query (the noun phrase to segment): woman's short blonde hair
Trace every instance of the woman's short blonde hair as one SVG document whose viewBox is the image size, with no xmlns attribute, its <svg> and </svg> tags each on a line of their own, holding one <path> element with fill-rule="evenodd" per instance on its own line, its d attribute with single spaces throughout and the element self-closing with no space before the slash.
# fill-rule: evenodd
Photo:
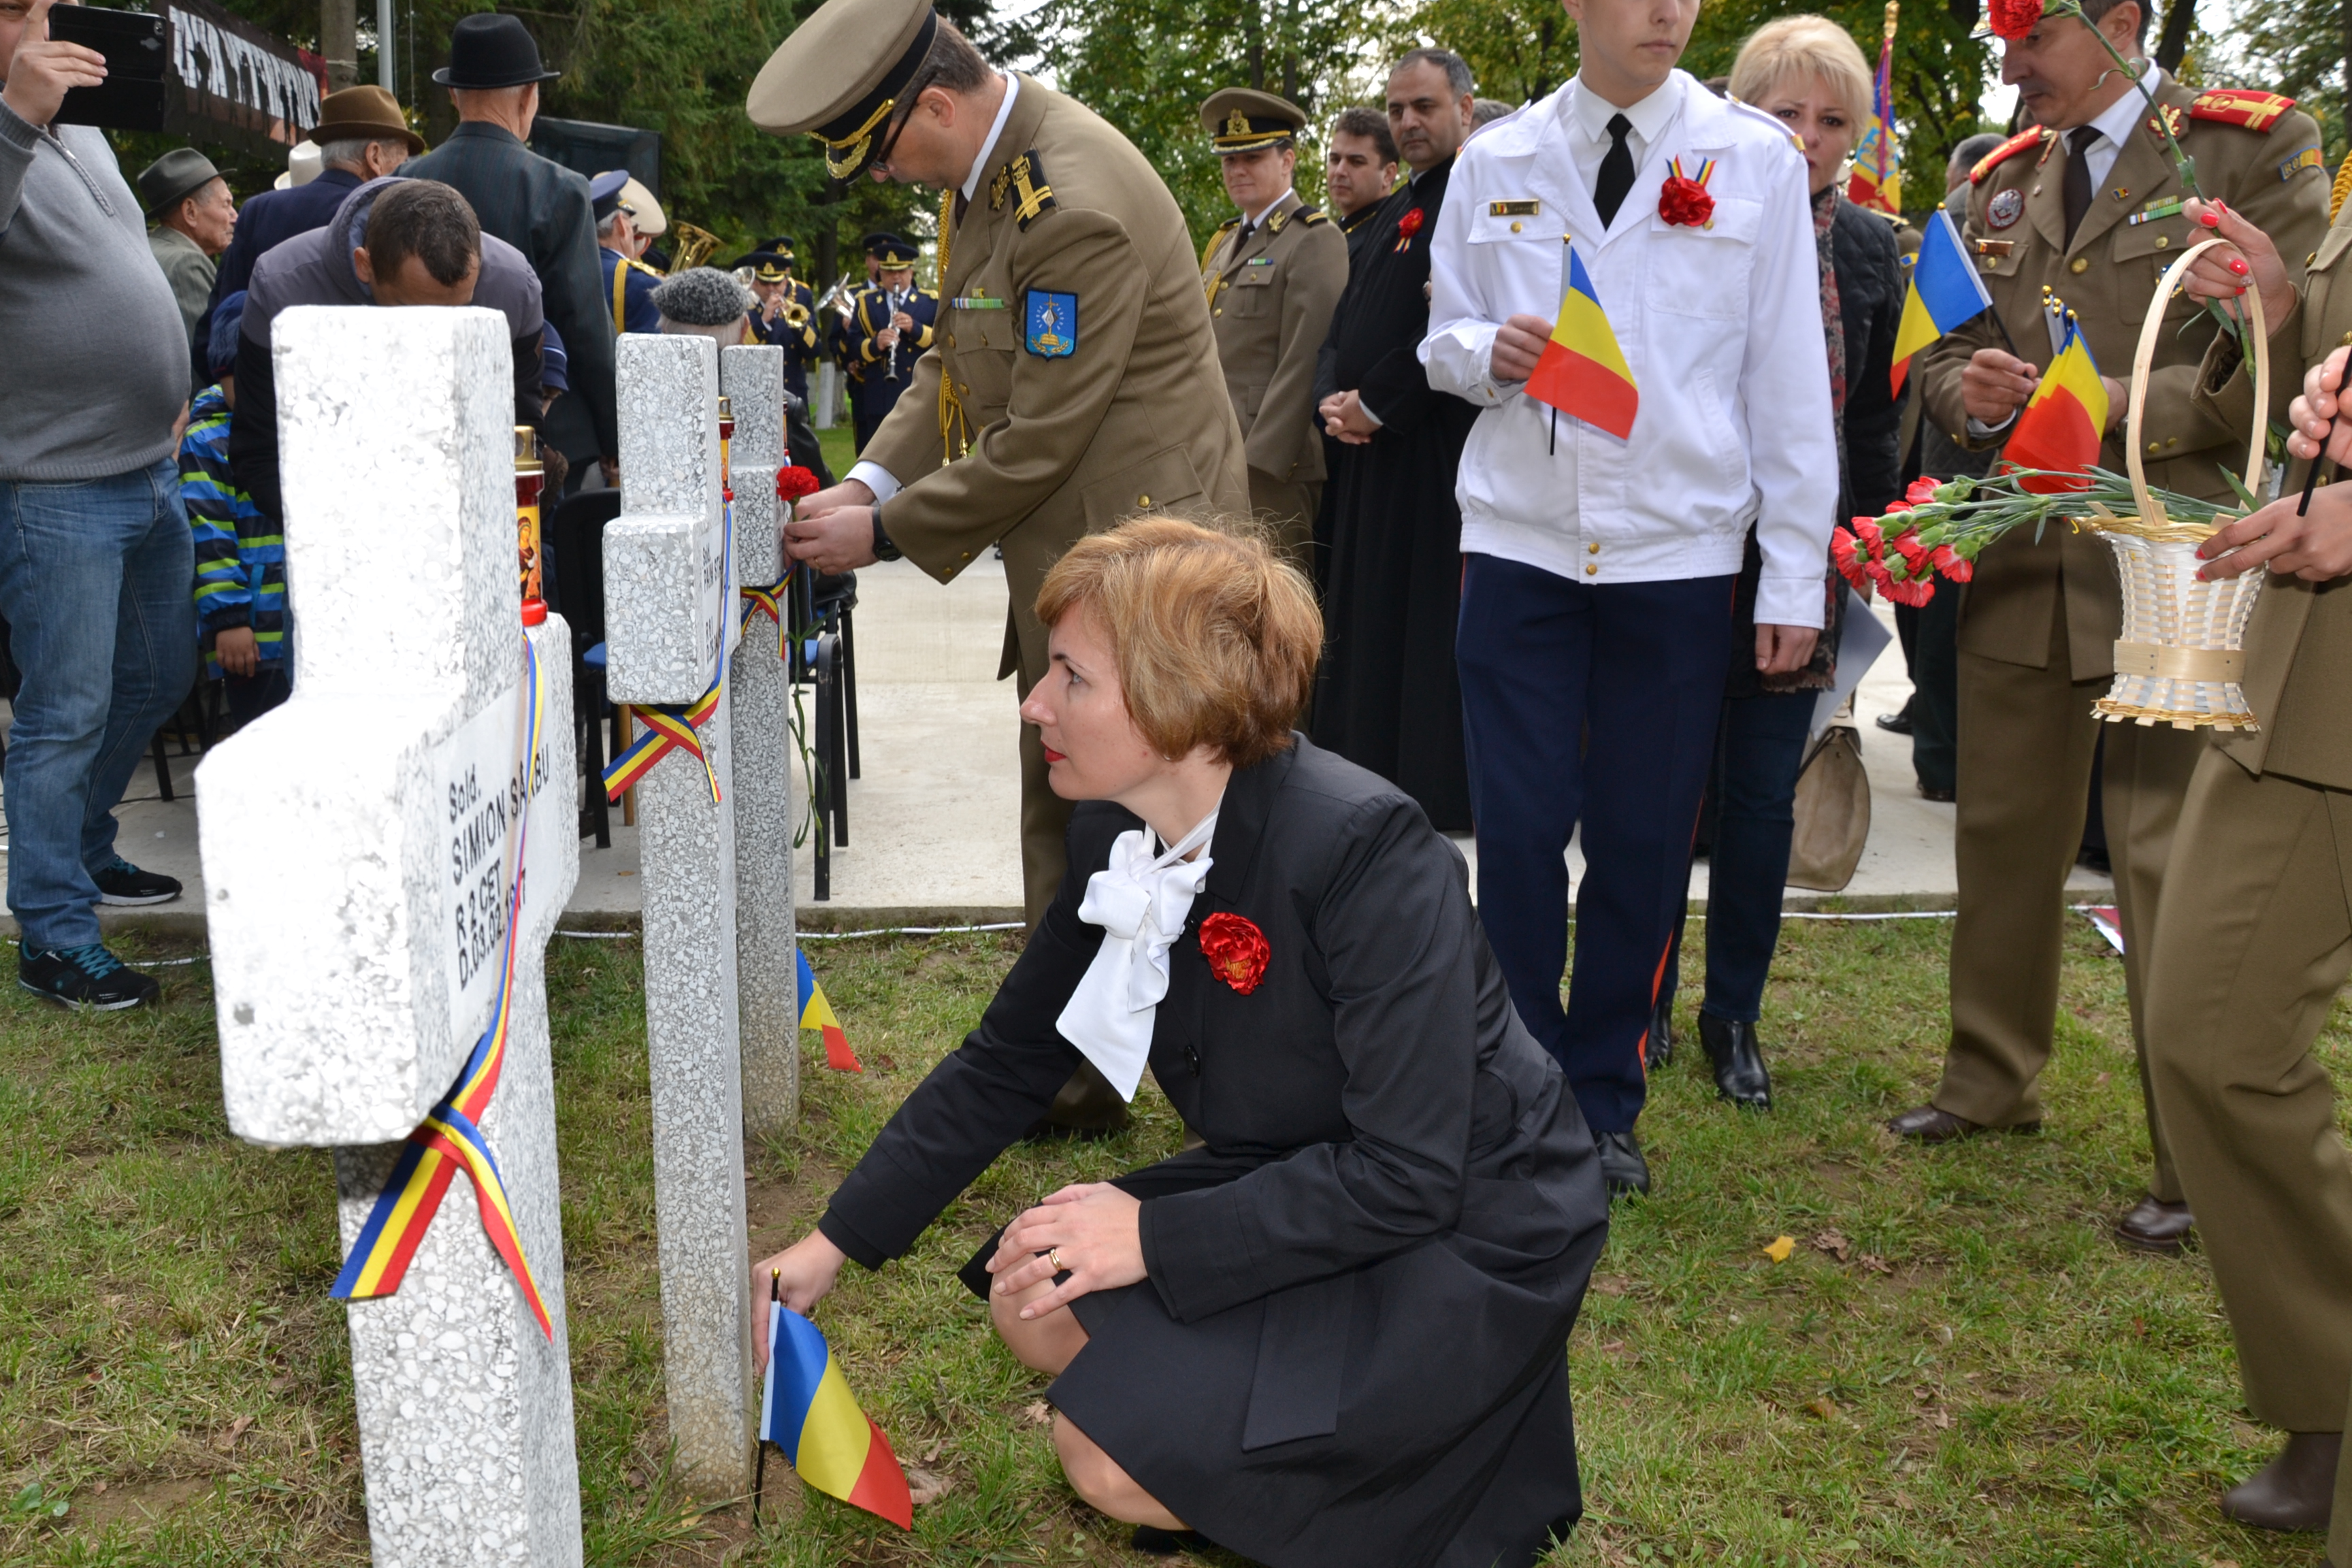
<svg viewBox="0 0 2352 1568">
<path fill-rule="evenodd" d="M 1163 756 L 1179 759 L 1202 744 L 1236 768 L 1253 765 L 1289 746 L 1293 725 L 1310 697 L 1324 629 L 1312 589 L 1301 573 L 1257 538 L 1220 531 L 1169 516 L 1139 518 L 1078 542 L 1048 571 L 1034 604 L 1038 618 L 1049 628 L 1076 609 L 1094 615 L 1109 642 L 1129 715 L 1147 741 Z"/>
<path fill-rule="evenodd" d="M 1845 29 L 1828 17 L 1809 14 L 1780 17 L 1759 27 L 1743 44 L 1732 68 L 1728 87 L 1733 97 L 1761 108 L 1778 92 L 1805 89 L 1812 80 L 1819 80 L 1848 112 L 1855 143 L 1871 111 L 1874 94 L 1873 72 L 1859 46 Z"/>
</svg>

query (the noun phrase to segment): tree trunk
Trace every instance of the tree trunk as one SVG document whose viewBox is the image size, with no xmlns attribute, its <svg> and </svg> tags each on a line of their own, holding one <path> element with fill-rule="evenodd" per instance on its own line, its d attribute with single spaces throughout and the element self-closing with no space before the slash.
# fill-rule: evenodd
<svg viewBox="0 0 2352 1568">
<path fill-rule="evenodd" d="M 320 0 L 320 51 L 326 60 L 328 91 L 341 90 L 354 84 L 357 76 L 356 0 Z"/>
<path fill-rule="evenodd" d="M 1264 22 L 1258 0 L 1244 0 L 1244 21 L 1246 58 L 1250 89 L 1263 91 L 1265 84 Z"/>
<path fill-rule="evenodd" d="M 2156 64 L 2168 72 L 2176 72 L 2183 58 L 2195 26 L 2195 0 L 2169 0 L 2155 55 Z"/>
</svg>

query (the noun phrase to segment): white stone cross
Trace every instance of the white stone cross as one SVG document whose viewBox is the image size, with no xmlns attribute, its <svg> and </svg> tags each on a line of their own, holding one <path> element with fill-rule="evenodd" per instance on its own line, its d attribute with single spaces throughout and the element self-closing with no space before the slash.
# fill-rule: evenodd
<svg viewBox="0 0 2352 1568">
<path fill-rule="evenodd" d="M 743 1106 L 739 1020 L 733 694 L 726 687 L 698 736 L 710 768 L 680 747 L 662 758 L 636 784 L 642 885 L 645 982 L 667 1413 L 678 1477 L 689 1492 L 707 1499 L 740 1497 L 751 1488 L 755 1405 L 742 1141 Z M 677 706 L 693 703 L 709 689 L 740 637 L 737 586 L 721 507 L 717 346 L 706 337 L 627 334 L 619 339 L 617 358 L 623 510 L 604 531 L 609 696 L 617 703 Z"/>
<path fill-rule="evenodd" d="M 738 982 L 744 1130 L 754 1138 L 791 1126 L 797 1120 L 800 1059 L 792 847 L 795 817 L 793 788 L 798 763 L 791 731 L 791 691 L 776 625 L 755 615 L 733 657 L 730 674 L 735 791 Z M 740 345 L 720 352 L 720 376 L 733 418 L 730 464 L 736 572 L 741 584 L 762 587 L 781 580 L 785 570 L 777 539 L 775 475 L 788 461 L 784 426 L 784 351 L 778 345 Z M 790 595 L 782 595 L 782 611 L 789 632 Z"/>
<path fill-rule="evenodd" d="M 488 1239 L 467 1177 L 453 1180 L 395 1294 L 347 1304 L 373 1556 L 379 1568 L 493 1563 L 569 1568 L 582 1561 L 543 947 L 578 876 L 577 808 L 568 629 L 554 616 L 530 632 L 542 679 L 540 766 L 526 772 L 520 752 L 525 668 L 513 504 L 511 360 L 505 319 L 480 309 L 296 308 L 274 323 L 287 550 L 297 666 L 291 700 L 211 752 L 195 775 L 226 1113 L 235 1133 L 257 1144 L 333 1149 L 342 1247 L 353 1247 L 411 1131 L 449 1090 L 498 1004 L 519 807 L 530 823 L 507 1057 L 481 1126 L 496 1157 L 524 1253 L 553 1325 L 551 1342 Z"/>
</svg>

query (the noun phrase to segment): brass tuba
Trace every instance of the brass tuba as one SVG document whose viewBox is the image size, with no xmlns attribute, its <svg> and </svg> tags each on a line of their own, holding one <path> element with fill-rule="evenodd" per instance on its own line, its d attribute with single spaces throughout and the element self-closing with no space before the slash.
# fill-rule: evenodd
<svg viewBox="0 0 2352 1568">
<path fill-rule="evenodd" d="M 702 265 L 720 245 L 719 237 L 682 219 L 671 223 L 667 237 L 670 240 L 671 273 L 676 274 Z"/>
</svg>

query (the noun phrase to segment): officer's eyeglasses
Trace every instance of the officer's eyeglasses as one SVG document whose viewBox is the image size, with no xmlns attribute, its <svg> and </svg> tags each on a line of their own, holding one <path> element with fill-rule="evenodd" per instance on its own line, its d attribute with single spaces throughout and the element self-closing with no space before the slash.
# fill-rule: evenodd
<svg viewBox="0 0 2352 1568">
<path fill-rule="evenodd" d="M 903 108 L 893 118 L 886 139 L 876 157 L 876 163 L 886 167 L 891 163 L 898 142 L 911 121 L 920 96 L 936 79 L 939 73 L 935 68 L 925 66 L 900 93 Z"/>
</svg>

